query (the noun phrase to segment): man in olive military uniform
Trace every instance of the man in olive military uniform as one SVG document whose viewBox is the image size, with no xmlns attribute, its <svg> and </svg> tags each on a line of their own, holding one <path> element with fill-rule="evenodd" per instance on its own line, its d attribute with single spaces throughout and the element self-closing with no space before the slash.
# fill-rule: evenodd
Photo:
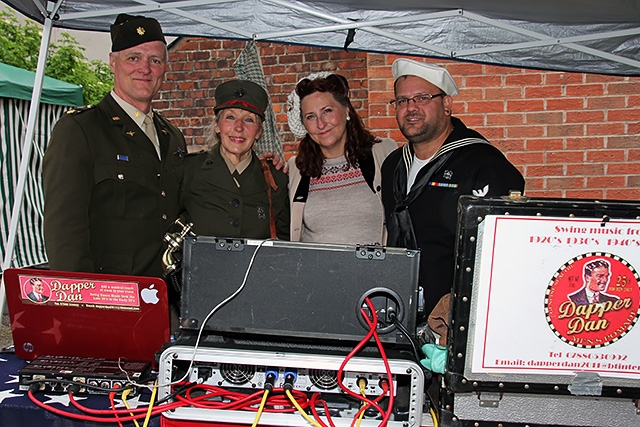
<svg viewBox="0 0 640 427">
<path fill-rule="evenodd" d="M 114 74 L 114 89 L 96 105 L 70 111 L 57 122 L 44 158 L 44 191 L 45 195 L 44 224 L 45 244 L 51 270 L 60 270 L 155 276 L 162 277 L 163 236 L 179 214 L 179 189 L 183 171 L 183 158 L 186 153 L 185 141 L 181 132 L 151 108 L 151 103 L 163 81 L 167 64 L 167 48 L 161 27 L 155 19 L 139 16 L 119 15 L 111 28 L 112 50 L 110 57 L 110 67 Z"/>
</svg>

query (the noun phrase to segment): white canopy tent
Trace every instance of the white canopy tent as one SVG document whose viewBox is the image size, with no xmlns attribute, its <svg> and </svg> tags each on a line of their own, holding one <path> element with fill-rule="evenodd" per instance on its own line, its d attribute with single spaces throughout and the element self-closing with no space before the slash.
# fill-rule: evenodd
<svg viewBox="0 0 640 427">
<path fill-rule="evenodd" d="M 640 0 L 538 0 L 534 2 L 506 2 L 502 0 L 321 0 L 307 1 L 280 0 L 82 0 L 2 0 L 7 4 L 44 25 L 37 76 L 23 149 L 20 175 L 24 176 L 27 168 L 49 41 L 52 27 L 86 30 L 107 31 L 118 13 L 141 14 L 157 18 L 167 35 L 257 40 L 340 48 L 348 44 L 348 49 L 455 59 L 520 67 L 619 75 L 640 76 Z M 2 270 L 12 265 L 12 249 L 15 242 L 15 226 L 23 199 L 17 195 Z M 16 195 L 21 194 L 25 179 L 19 179 Z"/>
</svg>

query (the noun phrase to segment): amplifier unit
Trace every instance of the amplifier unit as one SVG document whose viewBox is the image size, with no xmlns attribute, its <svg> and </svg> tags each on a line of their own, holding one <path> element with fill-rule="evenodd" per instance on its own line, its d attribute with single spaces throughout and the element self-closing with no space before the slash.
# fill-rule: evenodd
<svg viewBox="0 0 640 427">
<path fill-rule="evenodd" d="M 200 236 L 186 238 L 184 244 L 181 328 L 185 331 L 196 331 L 204 327 L 206 332 L 229 336 L 282 338 L 304 342 L 358 342 L 370 330 L 360 313 L 366 297 L 371 301 L 378 315 L 377 331 L 382 342 L 392 346 L 409 347 L 409 338 L 394 324 L 393 319 L 400 323 L 409 334 L 415 334 L 419 297 L 418 276 L 419 252 L 405 249 L 362 246 L 242 239 L 231 239 Z M 218 306 L 210 318 L 211 310 Z"/>
<path fill-rule="evenodd" d="M 311 396 L 319 393 L 320 398 L 325 401 L 335 427 L 348 427 L 359 417 L 358 413 L 363 402 L 350 396 L 340 387 L 339 382 L 347 389 L 359 395 L 364 394 L 372 400 L 384 394 L 390 381 L 394 399 L 392 413 L 387 424 L 390 427 L 421 427 L 424 398 L 424 376 L 421 367 L 412 361 L 392 359 L 388 361 L 391 378 L 389 378 L 383 362 L 380 358 L 352 357 L 345 366 L 340 377 L 337 372 L 344 361 L 343 356 L 210 348 L 198 348 L 194 355 L 194 347 L 176 345 L 168 348 L 161 354 L 159 365 L 159 399 L 170 396 L 179 386 L 175 382 L 195 382 L 213 387 L 217 390 L 223 389 L 236 396 L 244 394 L 248 395 L 264 389 L 268 375 L 275 379 L 273 385 L 276 389 L 283 388 L 286 377 L 293 378 L 290 384 L 293 391 Z M 165 417 L 175 420 L 202 421 L 221 423 L 251 424 L 256 416 L 256 409 L 249 410 L 204 408 L 200 405 L 180 407 L 165 413 Z M 263 412 L 258 423 L 262 425 L 308 427 L 309 423 L 300 412 Z M 366 412 L 358 424 L 363 427 L 377 427 L 382 419 L 377 411 Z M 382 399 L 379 405 L 387 411 L 388 400 Z M 312 414 L 307 407 L 306 414 Z"/>
<path fill-rule="evenodd" d="M 126 360 L 65 356 L 41 355 L 19 370 L 19 390 L 24 391 L 31 389 L 48 393 L 60 393 L 65 394 L 73 390 L 76 395 L 97 394 L 108 394 L 112 389 L 121 388 L 131 381 L 140 382 L 147 381 L 151 372 L 151 363 L 147 361 Z"/>
</svg>

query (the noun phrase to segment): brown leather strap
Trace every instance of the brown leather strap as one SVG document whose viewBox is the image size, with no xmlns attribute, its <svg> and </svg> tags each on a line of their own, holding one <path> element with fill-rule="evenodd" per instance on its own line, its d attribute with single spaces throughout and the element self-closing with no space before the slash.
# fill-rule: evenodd
<svg viewBox="0 0 640 427">
<path fill-rule="evenodd" d="M 269 204 L 270 226 L 270 230 L 271 238 L 277 238 L 276 226 L 274 213 L 272 205 L 272 191 L 276 191 L 278 187 L 274 179 L 268 164 L 267 160 L 262 159 L 261 164 L 265 180 L 267 184 L 267 193 Z"/>
</svg>

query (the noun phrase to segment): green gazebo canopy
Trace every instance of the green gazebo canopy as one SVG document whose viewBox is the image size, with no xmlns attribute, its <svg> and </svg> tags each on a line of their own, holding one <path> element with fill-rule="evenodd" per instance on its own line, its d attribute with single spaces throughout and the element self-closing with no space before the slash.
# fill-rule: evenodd
<svg viewBox="0 0 640 427">
<path fill-rule="evenodd" d="M 35 72 L 0 63 L 0 97 L 11 98 L 26 100 L 31 100 L 35 77 Z M 78 106 L 83 105 L 83 92 L 82 87 L 45 76 L 41 102 L 55 105 L 72 106 Z"/>
</svg>

